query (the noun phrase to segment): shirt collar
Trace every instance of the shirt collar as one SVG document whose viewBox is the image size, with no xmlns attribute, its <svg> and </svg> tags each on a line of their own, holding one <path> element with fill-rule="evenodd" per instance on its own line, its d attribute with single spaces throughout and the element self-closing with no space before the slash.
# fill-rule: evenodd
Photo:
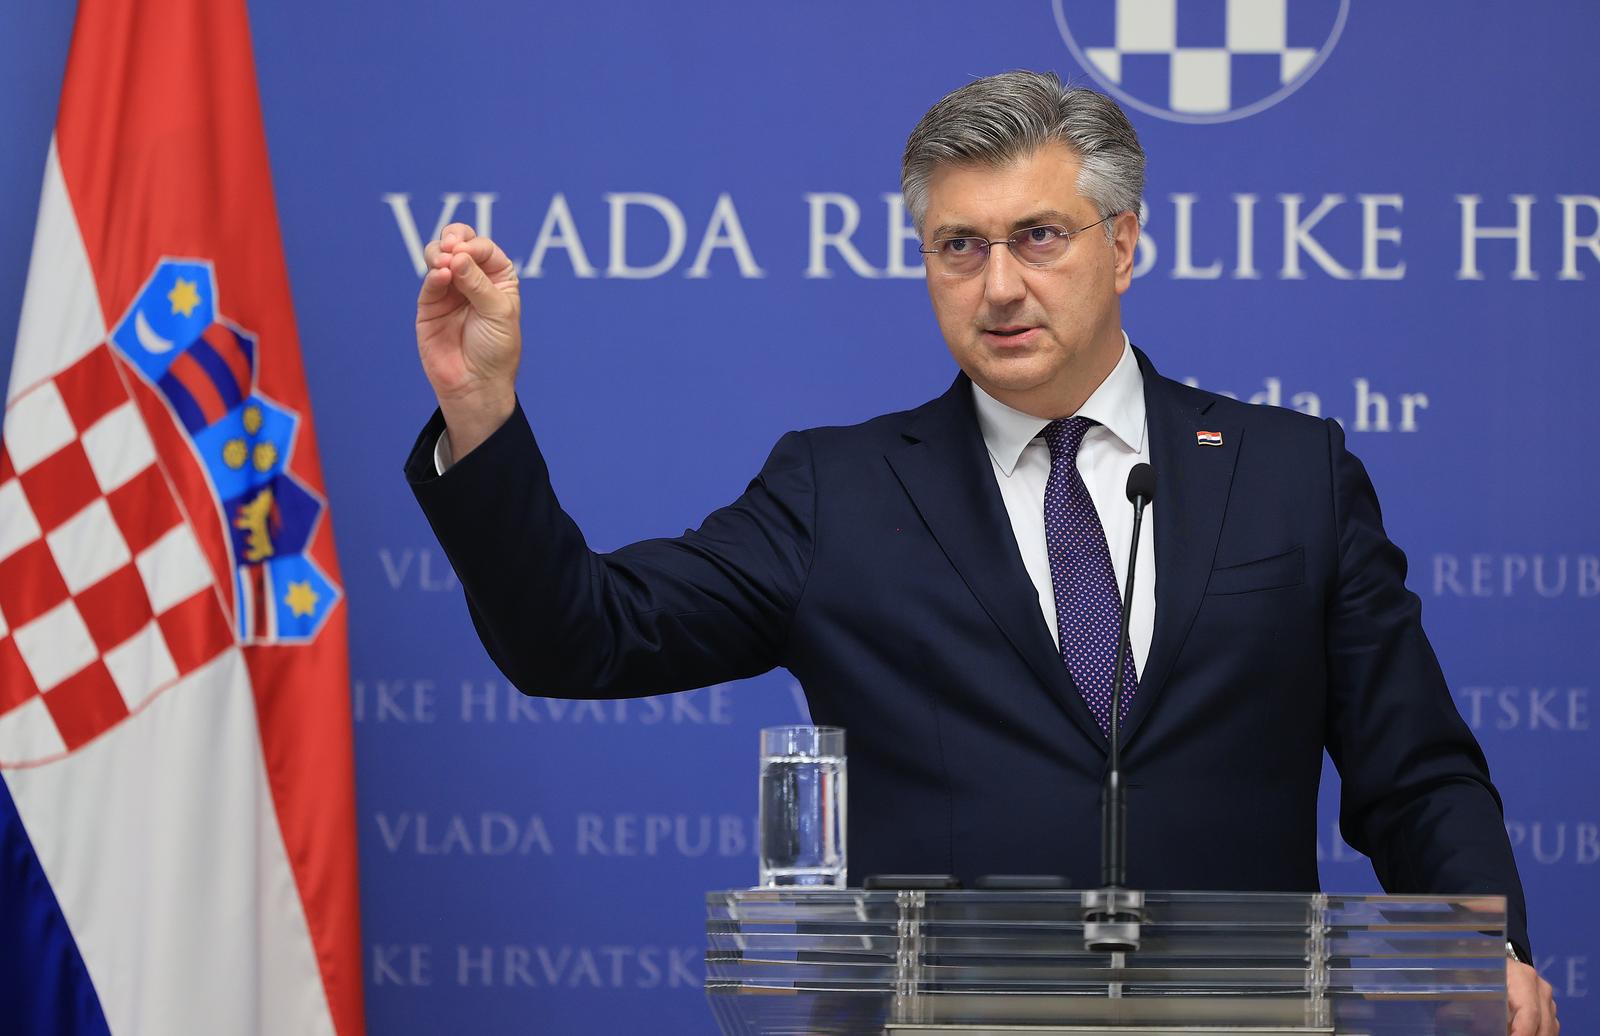
<svg viewBox="0 0 1600 1036">
<path fill-rule="evenodd" d="M 1142 453 L 1145 434 L 1145 405 L 1142 374 L 1124 330 L 1124 350 L 1117 364 L 1074 415 L 1090 418 L 1106 428 L 1132 452 Z M 1040 434 L 1049 421 L 1021 412 L 995 399 L 974 382 L 972 387 L 979 425 L 990 455 L 1006 476 L 1010 477 L 1025 447 Z"/>
</svg>

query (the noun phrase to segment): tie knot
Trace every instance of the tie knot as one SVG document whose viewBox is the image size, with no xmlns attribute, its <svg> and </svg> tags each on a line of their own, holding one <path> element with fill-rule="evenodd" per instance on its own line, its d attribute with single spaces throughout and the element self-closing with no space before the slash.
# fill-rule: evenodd
<svg viewBox="0 0 1600 1036">
<path fill-rule="evenodd" d="M 1074 417 L 1063 419 L 1052 420 L 1042 432 L 1050 451 L 1053 463 L 1068 461 L 1074 461 L 1077 453 L 1089 428 L 1098 422 L 1086 417 Z"/>
</svg>

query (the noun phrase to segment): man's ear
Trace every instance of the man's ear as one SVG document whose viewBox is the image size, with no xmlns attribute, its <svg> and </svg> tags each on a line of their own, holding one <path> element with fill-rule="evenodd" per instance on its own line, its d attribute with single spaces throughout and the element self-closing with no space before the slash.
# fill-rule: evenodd
<svg viewBox="0 0 1600 1036">
<path fill-rule="evenodd" d="M 1137 212 L 1124 211 L 1113 217 L 1114 233 L 1112 243 L 1114 258 L 1115 289 L 1119 295 L 1125 292 L 1130 286 L 1140 229 Z"/>
</svg>

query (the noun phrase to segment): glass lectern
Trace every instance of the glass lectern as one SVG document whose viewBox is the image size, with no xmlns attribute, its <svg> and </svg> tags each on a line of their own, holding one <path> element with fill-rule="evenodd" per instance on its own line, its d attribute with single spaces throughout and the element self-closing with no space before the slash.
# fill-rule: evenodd
<svg viewBox="0 0 1600 1036">
<path fill-rule="evenodd" d="M 1505 1032 L 1505 902 L 1499 897 L 1356 896 L 1265 893 L 1121 892 L 1137 919 L 1117 952 L 1086 948 L 1086 917 L 1093 944 L 1098 891 L 873 891 L 787 888 L 718 892 L 708 895 L 707 996 L 726 1036 L 1002 1036 L 1222 1034 L 1376 1036 L 1484 1036 Z"/>
</svg>

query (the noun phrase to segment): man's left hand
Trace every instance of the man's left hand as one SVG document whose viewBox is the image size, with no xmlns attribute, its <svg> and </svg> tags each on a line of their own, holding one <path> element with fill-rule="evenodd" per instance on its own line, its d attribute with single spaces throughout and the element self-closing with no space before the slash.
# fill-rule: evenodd
<svg viewBox="0 0 1600 1036">
<path fill-rule="evenodd" d="M 1560 1030 L 1551 984 L 1539 976 L 1533 967 L 1508 957 L 1506 964 L 1507 998 L 1507 1031 L 1510 1036 L 1557 1036 Z"/>
</svg>

